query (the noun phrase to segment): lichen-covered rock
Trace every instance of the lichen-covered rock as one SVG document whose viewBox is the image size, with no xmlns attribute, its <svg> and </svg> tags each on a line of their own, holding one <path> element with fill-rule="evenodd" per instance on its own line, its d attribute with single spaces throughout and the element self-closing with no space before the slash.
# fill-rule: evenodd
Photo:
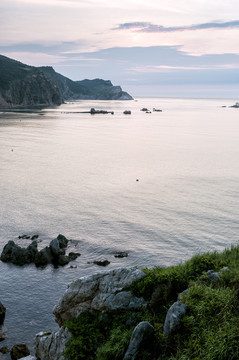
<svg viewBox="0 0 239 360">
<path fill-rule="evenodd" d="M 180 325 L 181 317 L 186 313 L 187 305 L 178 301 L 176 301 L 169 309 L 167 313 L 166 318 L 164 324 L 164 334 L 167 335 L 168 335 L 175 330 Z"/>
<path fill-rule="evenodd" d="M 147 348 L 149 344 L 149 340 L 152 348 L 152 339 L 154 332 L 154 328 L 149 322 L 145 321 L 143 321 L 138 324 L 135 328 L 131 336 L 130 343 L 123 359 L 124 360 L 136 360 L 139 353 L 142 348 Z"/>
<path fill-rule="evenodd" d="M 102 311 L 107 310 L 112 311 L 122 309 L 136 309 L 148 305 L 143 298 L 136 298 L 129 292 L 124 290 L 136 280 L 140 280 L 146 276 L 144 272 L 136 268 L 118 268 L 113 270 L 103 272 L 84 277 L 72 282 L 68 287 L 63 296 L 53 310 L 57 323 L 61 326 L 65 321 L 78 316 L 82 311 L 89 310 L 93 310 Z"/>
<path fill-rule="evenodd" d="M 36 335 L 36 355 L 37 359 L 44 360 L 63 360 L 65 359 L 64 352 L 66 345 L 70 342 L 71 336 L 71 335 L 68 329 L 62 327 L 56 332 L 42 332 Z"/>
<path fill-rule="evenodd" d="M 213 270 L 208 270 L 206 273 L 207 276 L 209 280 L 215 281 L 215 282 L 219 280 L 219 276 L 218 272 L 216 272 Z"/>
<path fill-rule="evenodd" d="M 35 356 L 27 355 L 29 356 L 24 357 L 18 360 L 37 360 Z"/>
</svg>

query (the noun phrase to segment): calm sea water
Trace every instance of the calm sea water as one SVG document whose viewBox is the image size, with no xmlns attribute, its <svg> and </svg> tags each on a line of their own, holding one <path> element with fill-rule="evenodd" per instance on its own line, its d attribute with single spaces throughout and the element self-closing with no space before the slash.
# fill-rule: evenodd
<svg viewBox="0 0 239 360">
<path fill-rule="evenodd" d="M 32 350 L 35 334 L 41 330 L 58 329 L 51 311 L 70 281 L 84 275 L 104 270 L 89 262 L 104 258 L 111 262 L 107 269 L 123 266 L 165 266 L 176 264 L 189 258 L 195 253 L 212 250 L 220 251 L 239 241 L 239 110 L 226 107 L 232 105 L 237 100 L 140 99 L 136 101 L 79 101 L 65 104 L 55 109 L 27 112 L 0 113 L 1 228 L 0 237 L 0 252 L 8 240 L 13 240 L 26 247 L 31 240 L 18 240 L 18 234 L 40 235 L 39 248 L 44 247 L 60 233 L 71 239 L 68 250 L 80 252 L 81 256 L 73 263 L 77 265 L 77 269 L 48 267 L 37 270 L 34 265 L 20 267 L 0 262 L 0 301 L 8 308 L 3 328 L 8 338 L 0 344 L 11 346 L 19 342 L 26 342 Z M 92 107 L 114 111 L 114 115 L 100 115 L 80 114 L 79 111 L 87 111 Z M 140 111 L 141 107 L 159 108 L 164 111 L 148 114 Z M 130 255 L 126 258 L 118 259 L 113 256 L 117 251 L 126 251 Z M 133 111 L 131 115 L 122 114 L 125 109 Z"/>
</svg>

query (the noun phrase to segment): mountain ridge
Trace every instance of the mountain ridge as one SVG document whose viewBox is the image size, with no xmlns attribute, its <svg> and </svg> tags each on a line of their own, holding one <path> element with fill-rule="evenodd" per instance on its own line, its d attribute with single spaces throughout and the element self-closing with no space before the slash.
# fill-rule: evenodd
<svg viewBox="0 0 239 360">
<path fill-rule="evenodd" d="M 120 86 L 114 86 L 110 80 L 95 79 L 91 80 L 87 79 L 84 80 L 74 81 L 56 72 L 52 66 L 46 66 L 36 67 L 24 64 L 16 60 L 0 55 L 0 108 L 14 108 L 19 107 L 23 108 L 30 107 L 48 107 L 57 106 L 69 100 L 76 100 L 80 99 L 91 100 L 132 100 L 133 98 L 128 93 L 123 91 Z"/>
</svg>

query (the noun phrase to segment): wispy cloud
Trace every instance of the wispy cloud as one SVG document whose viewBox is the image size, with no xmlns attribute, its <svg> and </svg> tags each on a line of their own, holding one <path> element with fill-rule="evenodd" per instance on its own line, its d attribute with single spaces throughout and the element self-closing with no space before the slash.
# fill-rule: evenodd
<svg viewBox="0 0 239 360">
<path fill-rule="evenodd" d="M 112 30 L 132 30 L 136 32 L 149 33 L 162 33 L 173 32 L 190 31 L 210 29 L 219 29 L 234 28 L 238 27 L 239 29 L 239 20 L 233 20 L 235 21 L 223 22 L 213 22 L 198 24 L 187 26 L 166 27 L 148 22 L 133 22 L 120 24 L 115 28 Z"/>
<path fill-rule="evenodd" d="M 133 67 L 128 70 L 129 73 L 147 73 L 166 72 L 170 72 L 180 70 L 201 70 L 199 71 L 206 70 L 222 70 L 239 69 L 239 64 L 225 64 L 221 65 L 202 65 L 192 66 L 194 65 L 188 66 L 171 66 L 165 65 L 147 66 L 143 66 Z"/>
</svg>

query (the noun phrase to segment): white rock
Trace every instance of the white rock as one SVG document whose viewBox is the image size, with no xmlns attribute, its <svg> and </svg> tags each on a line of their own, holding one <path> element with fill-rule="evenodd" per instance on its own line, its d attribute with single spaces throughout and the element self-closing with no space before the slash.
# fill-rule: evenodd
<svg viewBox="0 0 239 360">
<path fill-rule="evenodd" d="M 71 338 L 71 334 L 67 328 L 61 328 L 56 332 L 40 332 L 40 333 L 36 335 L 36 355 L 37 359 L 44 360 L 65 360 L 65 357 L 63 353 L 64 353 L 65 347 L 69 342 Z"/>
<path fill-rule="evenodd" d="M 28 356 L 18 359 L 20 360 L 37 360 L 36 357 L 29 355 Z"/>
<path fill-rule="evenodd" d="M 96 310 L 101 311 L 106 310 L 129 309 L 135 309 L 146 305 L 145 299 L 133 297 L 130 292 L 123 290 L 132 284 L 135 280 L 140 280 L 146 276 L 144 272 L 136 268 L 118 268 L 113 270 L 103 272 L 84 277 L 72 282 L 57 305 L 54 307 L 53 312 L 55 314 L 56 320 L 60 326 L 67 320 L 78 316 L 83 310 Z"/>
</svg>

